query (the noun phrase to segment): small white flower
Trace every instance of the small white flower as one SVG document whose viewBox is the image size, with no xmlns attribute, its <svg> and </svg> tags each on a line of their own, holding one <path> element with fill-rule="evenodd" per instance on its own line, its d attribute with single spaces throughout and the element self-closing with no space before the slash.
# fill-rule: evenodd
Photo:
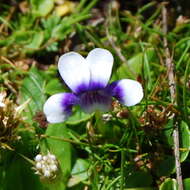
<svg viewBox="0 0 190 190">
<path fill-rule="evenodd" d="M 36 163 L 36 168 L 38 169 L 42 169 L 42 164 L 39 162 Z"/>
<path fill-rule="evenodd" d="M 50 155 L 49 151 L 47 155 L 43 155 L 39 154 L 35 157 L 35 174 L 39 175 L 44 178 L 54 178 L 56 177 L 56 173 L 58 170 L 58 163 L 56 158 L 55 155 L 51 154 Z"/>
<path fill-rule="evenodd" d="M 48 157 L 47 156 L 43 156 L 42 160 L 43 159 L 45 161 L 47 161 Z"/>
<path fill-rule="evenodd" d="M 40 164 L 42 164 L 41 170 L 42 169 L 44 171 L 45 171 L 47 167 L 45 162 Z"/>
<path fill-rule="evenodd" d="M 45 170 L 44 173 L 45 178 L 46 177 L 50 177 L 51 176 L 51 172 L 49 170 Z"/>
<path fill-rule="evenodd" d="M 56 159 L 55 155 L 50 154 L 49 156 L 52 160 L 56 160 Z"/>
<path fill-rule="evenodd" d="M 42 156 L 43 155 L 39 154 L 35 157 L 35 161 L 37 161 L 37 162 L 42 160 Z"/>
<path fill-rule="evenodd" d="M 113 63 L 113 56 L 107 49 L 96 48 L 89 52 L 86 58 L 75 52 L 70 52 L 63 55 L 59 58 L 58 67 L 59 72 L 61 76 L 65 82 L 72 91 L 72 93 L 59 93 L 52 96 L 48 99 L 44 105 L 43 109 L 48 121 L 51 123 L 56 123 L 61 122 L 67 119 L 67 117 L 71 115 L 72 111 L 72 107 L 75 105 L 80 105 L 80 106 L 84 112 L 91 113 L 97 110 L 103 111 L 107 111 L 111 108 L 112 98 L 113 96 L 120 101 L 123 105 L 127 106 L 131 106 L 135 105 L 140 102 L 143 97 L 143 91 L 142 87 L 140 83 L 134 80 L 128 79 L 124 79 L 108 84 L 111 75 Z"/>
<path fill-rule="evenodd" d="M 54 163 L 53 165 L 50 165 L 50 169 L 53 171 L 57 171 L 57 167 Z"/>
</svg>

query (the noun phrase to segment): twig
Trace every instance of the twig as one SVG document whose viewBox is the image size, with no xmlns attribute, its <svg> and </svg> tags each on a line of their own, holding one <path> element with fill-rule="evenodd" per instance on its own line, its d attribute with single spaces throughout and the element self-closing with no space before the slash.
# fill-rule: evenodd
<svg viewBox="0 0 190 190">
<path fill-rule="evenodd" d="M 107 15 L 108 19 L 106 21 L 105 25 L 106 25 L 105 27 L 106 31 L 106 35 L 108 39 L 109 44 L 110 44 L 115 51 L 115 52 L 119 58 L 127 67 L 131 75 L 132 74 L 134 77 L 136 74 L 130 67 L 130 65 L 129 65 L 127 60 L 123 54 L 122 55 L 121 48 L 118 47 L 115 43 L 113 37 L 109 32 L 109 24 L 112 22 L 111 19 L 112 21 L 111 16 L 111 8 L 109 8 L 108 11 Z"/>
<path fill-rule="evenodd" d="M 115 45 L 114 41 L 111 35 L 109 34 L 108 27 L 106 27 L 106 33 L 108 40 L 108 41 L 112 47 L 115 51 L 120 60 L 126 65 L 131 75 L 132 73 L 132 76 L 135 76 L 136 74 L 134 71 L 133 72 L 129 65 L 126 58 L 124 56 L 121 52 L 121 49 Z"/>
<path fill-rule="evenodd" d="M 177 105 L 176 98 L 176 87 L 174 71 L 174 66 L 172 60 L 172 59 L 168 46 L 167 37 L 166 39 L 167 29 L 167 10 L 165 6 L 163 6 L 162 9 L 162 14 L 163 28 L 163 32 L 165 36 L 163 40 L 164 40 L 165 56 L 165 62 L 167 70 L 167 74 L 169 82 L 169 86 L 171 98 L 171 101 L 173 105 Z M 173 114 L 174 124 L 173 138 L 174 142 L 174 151 L 176 170 L 177 182 L 179 190 L 183 190 L 182 174 L 181 169 L 180 159 L 179 144 L 179 126 L 176 117 L 175 113 Z"/>
<path fill-rule="evenodd" d="M 109 42 L 112 47 L 115 51 L 117 55 L 123 63 L 127 65 L 128 64 L 126 59 L 122 53 L 121 54 L 121 49 L 118 47 L 116 45 L 114 41 L 112 36 L 109 34 L 108 27 L 106 27 L 106 34 Z"/>
<path fill-rule="evenodd" d="M 3 22 L 0 26 L 0 32 L 1 34 L 3 30 L 6 25 L 6 23 L 7 25 L 13 15 L 16 9 L 16 7 L 11 7 L 9 11 L 9 12 L 8 16 L 4 19 L 4 24 Z"/>
</svg>

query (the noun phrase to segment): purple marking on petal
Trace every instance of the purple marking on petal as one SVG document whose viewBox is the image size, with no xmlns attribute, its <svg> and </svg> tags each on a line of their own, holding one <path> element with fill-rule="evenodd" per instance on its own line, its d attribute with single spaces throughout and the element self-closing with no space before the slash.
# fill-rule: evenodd
<svg viewBox="0 0 190 190">
<path fill-rule="evenodd" d="M 124 94 L 123 90 L 118 84 L 119 81 L 115 81 L 110 84 L 105 88 L 105 92 L 106 94 L 110 94 L 112 96 L 116 98 L 122 102 L 123 100 L 122 99 L 124 98 L 121 98 L 125 95 Z"/>
<path fill-rule="evenodd" d="M 90 83 L 89 90 L 99 90 L 104 88 L 105 87 L 104 83 L 92 81 Z"/>
<path fill-rule="evenodd" d="M 100 91 L 90 91 L 83 93 L 80 97 L 80 104 L 82 108 L 85 112 L 91 113 L 97 110 L 104 111 L 108 111 L 111 107 L 112 97 L 106 94 L 105 94 L 103 90 L 98 90 Z"/>
<path fill-rule="evenodd" d="M 89 90 L 89 85 L 85 84 L 81 84 L 77 86 L 79 87 L 76 88 L 76 94 L 79 95 Z"/>
<path fill-rule="evenodd" d="M 63 111 L 69 115 L 71 114 L 72 110 L 72 106 L 78 103 L 78 99 L 77 96 L 71 93 L 65 93 L 64 97 L 61 103 L 61 105 L 63 109 Z"/>
<path fill-rule="evenodd" d="M 100 82 L 90 82 L 90 85 L 85 84 L 81 84 L 77 87 L 76 92 L 76 94 L 79 95 L 89 91 L 96 91 L 104 88 L 104 84 Z"/>
</svg>

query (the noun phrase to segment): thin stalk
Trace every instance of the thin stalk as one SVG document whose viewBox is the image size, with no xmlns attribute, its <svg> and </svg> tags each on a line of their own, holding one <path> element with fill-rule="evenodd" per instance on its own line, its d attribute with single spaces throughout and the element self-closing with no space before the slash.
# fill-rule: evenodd
<svg viewBox="0 0 190 190">
<path fill-rule="evenodd" d="M 167 38 L 165 37 L 162 39 L 164 40 L 165 56 L 165 62 L 167 70 L 167 74 L 169 82 L 169 86 L 171 99 L 171 103 L 176 106 L 177 106 L 177 104 L 176 85 L 174 71 L 174 66 L 168 45 Z M 176 168 L 176 172 L 178 188 L 179 190 L 183 190 L 183 184 L 182 177 L 180 160 L 179 143 L 179 127 L 178 122 L 176 118 L 176 114 L 173 113 L 174 125 L 173 124 L 174 129 L 173 132 L 174 150 L 175 162 Z M 167 34 L 168 27 L 167 22 L 167 10 L 165 6 L 163 6 L 162 9 L 162 14 L 163 28 L 163 32 L 166 37 Z"/>
<path fill-rule="evenodd" d="M 190 43 L 188 41 L 188 44 L 185 49 L 182 55 L 176 65 L 176 69 L 177 69 L 181 66 L 180 65 L 188 51 L 190 47 Z"/>
<path fill-rule="evenodd" d="M 77 7 L 75 12 L 77 12 L 81 11 L 81 10 L 84 6 L 87 0 L 81 0 L 78 6 Z"/>
<path fill-rule="evenodd" d="M 120 180 L 121 176 L 119 176 L 113 180 L 108 186 L 105 190 L 109 190 L 114 184 Z"/>
<path fill-rule="evenodd" d="M 125 153 L 123 149 L 121 152 L 121 177 L 120 186 L 120 190 L 123 190 L 124 188 L 124 171 L 125 157 Z"/>
<path fill-rule="evenodd" d="M 86 6 L 87 7 L 83 9 L 82 14 L 86 14 L 90 9 L 94 7 L 94 5 L 100 0 L 93 0 Z"/>
<path fill-rule="evenodd" d="M 89 144 L 81 142 L 78 142 L 77 140 L 77 142 L 73 140 L 61 137 L 53 136 L 51 136 L 43 134 L 44 135 L 39 136 L 42 138 L 50 138 L 56 140 L 62 141 L 75 144 L 86 146 L 89 146 Z"/>
<path fill-rule="evenodd" d="M 87 37 L 88 38 L 98 47 L 104 48 L 104 46 L 99 39 L 98 39 L 93 35 L 91 35 L 93 34 L 88 31 L 89 30 L 85 30 L 85 34 Z"/>
</svg>

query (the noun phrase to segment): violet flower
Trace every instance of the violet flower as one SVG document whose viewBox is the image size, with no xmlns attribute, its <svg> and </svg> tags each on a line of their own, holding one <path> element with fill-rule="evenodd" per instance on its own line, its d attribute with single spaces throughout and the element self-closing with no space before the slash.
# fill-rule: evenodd
<svg viewBox="0 0 190 190">
<path fill-rule="evenodd" d="M 67 117 L 71 115 L 72 111 L 72 107 L 75 105 L 79 105 L 84 112 L 91 113 L 98 110 L 105 112 L 111 108 L 112 98 L 113 96 L 120 101 L 123 105 L 132 106 L 140 102 L 143 97 L 143 90 L 141 85 L 139 82 L 129 79 L 124 79 L 108 84 L 111 74 L 113 63 L 113 56 L 107 49 L 96 48 L 89 52 L 86 58 L 75 52 L 70 52 L 65 54 L 60 57 L 58 64 L 58 69 L 62 78 L 68 86 L 72 91 L 71 93 L 59 93 L 51 96 L 46 102 L 43 109 L 49 123 L 56 123 L 61 122 L 67 119 Z"/>
</svg>

